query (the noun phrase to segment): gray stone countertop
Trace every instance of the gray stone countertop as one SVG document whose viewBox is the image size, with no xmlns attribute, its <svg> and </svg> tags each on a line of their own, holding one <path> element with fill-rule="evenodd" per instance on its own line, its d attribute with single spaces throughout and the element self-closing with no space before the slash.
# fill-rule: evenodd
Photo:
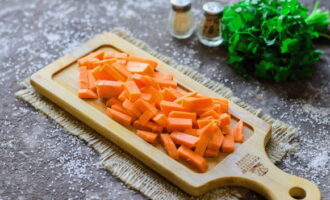
<svg viewBox="0 0 330 200">
<path fill-rule="evenodd" d="M 264 82 L 252 78 L 244 79 L 237 75 L 226 63 L 226 51 L 222 48 L 209 48 L 202 46 L 194 34 L 189 40 L 181 41 L 172 38 L 166 29 L 169 7 L 167 0 L 155 0 L 151 1 L 139 0 L 120 1 L 110 0 L 76 1 L 54 0 L 50 1 L 34 0 L 29 1 L 17 0 L 0 0 L 0 131 L 0 200 L 17 199 L 147 199 L 142 194 L 127 187 L 118 179 L 97 165 L 99 158 L 95 152 L 76 137 L 69 134 L 53 121 L 23 102 L 16 99 L 14 94 L 19 88 L 18 83 L 41 68 L 69 52 L 75 47 L 97 34 L 110 31 L 116 27 L 125 29 L 163 54 L 172 58 L 182 64 L 188 65 L 211 79 L 218 81 L 231 88 L 236 95 L 254 107 L 264 109 L 262 111 L 295 127 L 300 131 L 295 141 L 298 145 L 297 151 L 291 152 L 277 165 L 285 171 L 311 180 L 319 186 L 325 199 L 330 199 L 329 151 L 330 141 L 330 51 L 329 40 L 318 40 L 315 45 L 326 52 L 315 66 L 317 73 L 310 79 L 279 84 Z M 201 4 L 206 1 L 196 1 L 193 10 L 195 14 L 200 13 Z M 241 199 L 264 199 L 251 191 L 248 196 Z M 330 1 L 322 0 L 321 5 L 330 10 Z M 303 0 L 305 5 L 312 6 L 312 1 Z"/>
</svg>

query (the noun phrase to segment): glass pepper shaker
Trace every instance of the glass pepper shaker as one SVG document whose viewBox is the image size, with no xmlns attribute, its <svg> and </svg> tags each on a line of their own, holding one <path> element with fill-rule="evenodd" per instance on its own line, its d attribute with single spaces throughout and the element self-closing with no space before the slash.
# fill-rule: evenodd
<svg viewBox="0 0 330 200">
<path fill-rule="evenodd" d="M 203 10 L 204 12 L 200 22 L 199 30 L 198 31 L 198 36 L 201 43 L 207 46 L 214 47 L 218 46 L 221 44 L 223 40 L 221 36 L 221 20 L 223 12 L 223 7 L 220 3 L 216 2 L 208 2 L 203 5 Z"/>
<path fill-rule="evenodd" d="M 191 36 L 194 30 L 193 16 L 191 10 L 191 0 L 171 0 L 171 5 L 172 7 L 169 18 L 169 31 L 172 36 L 179 39 L 183 39 L 187 38 Z"/>
</svg>

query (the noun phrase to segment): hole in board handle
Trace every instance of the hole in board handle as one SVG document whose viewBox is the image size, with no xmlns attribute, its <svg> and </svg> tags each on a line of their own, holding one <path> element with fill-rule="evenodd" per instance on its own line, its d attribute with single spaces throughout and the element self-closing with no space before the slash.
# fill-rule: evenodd
<svg viewBox="0 0 330 200">
<path fill-rule="evenodd" d="M 292 198 L 300 200 L 305 198 L 306 196 L 306 191 L 302 188 L 298 187 L 294 187 L 290 189 L 289 192 L 289 193 Z"/>
</svg>

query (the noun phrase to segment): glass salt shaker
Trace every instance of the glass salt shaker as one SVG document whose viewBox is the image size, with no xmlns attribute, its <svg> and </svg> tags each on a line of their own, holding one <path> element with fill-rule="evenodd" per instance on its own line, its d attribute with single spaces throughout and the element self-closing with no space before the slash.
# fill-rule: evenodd
<svg viewBox="0 0 330 200">
<path fill-rule="evenodd" d="M 215 47 L 220 45 L 223 41 L 222 37 L 221 36 L 221 20 L 223 12 L 223 7 L 220 3 L 216 2 L 208 2 L 203 5 L 203 11 L 204 11 L 200 24 L 198 32 L 198 36 L 201 43 L 207 46 L 211 47 Z"/>
<path fill-rule="evenodd" d="M 171 0 L 171 4 L 172 8 L 170 12 L 169 21 L 169 31 L 172 36 L 178 39 L 183 39 L 187 38 L 191 36 L 194 30 L 193 16 L 191 10 L 191 0 Z"/>
</svg>

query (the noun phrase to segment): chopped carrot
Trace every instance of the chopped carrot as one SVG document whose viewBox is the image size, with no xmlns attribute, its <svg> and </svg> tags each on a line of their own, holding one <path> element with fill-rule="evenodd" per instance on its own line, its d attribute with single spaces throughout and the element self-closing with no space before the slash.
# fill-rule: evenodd
<svg viewBox="0 0 330 200">
<path fill-rule="evenodd" d="M 177 130 L 180 131 L 184 131 L 186 129 L 191 129 L 192 127 L 192 121 L 191 119 L 175 118 L 168 118 L 167 120 L 168 122 L 167 127 L 168 131 L 173 131 Z"/>
<path fill-rule="evenodd" d="M 209 124 L 211 122 L 215 122 L 219 125 L 217 120 L 210 117 L 209 119 L 201 119 L 197 120 L 198 128 L 202 128 Z"/>
<path fill-rule="evenodd" d="M 123 113 L 110 108 L 107 108 L 106 111 L 107 114 L 112 118 L 118 122 L 124 125 L 124 126 L 129 127 L 132 121 L 132 117 Z"/>
<path fill-rule="evenodd" d="M 125 87 L 127 91 L 127 96 L 129 97 L 130 101 L 134 102 L 135 101 L 139 98 L 140 98 L 141 94 L 141 93 L 138 87 L 134 81 L 126 81 L 125 86 Z"/>
<path fill-rule="evenodd" d="M 240 120 L 239 121 L 235 126 L 233 129 L 233 133 L 235 142 L 237 142 L 242 143 L 244 139 L 243 128 L 243 122 L 244 121 Z"/>
<path fill-rule="evenodd" d="M 221 131 L 217 126 L 215 129 L 215 131 L 212 138 L 211 139 L 208 144 L 208 149 L 214 150 L 218 152 L 219 152 L 221 146 L 223 141 L 224 137 Z"/>
<path fill-rule="evenodd" d="M 184 130 L 184 133 L 186 133 L 190 135 L 197 136 L 199 136 L 199 132 L 197 131 L 200 129 L 188 129 Z"/>
<path fill-rule="evenodd" d="M 158 109 L 153 105 L 147 101 L 146 101 L 141 98 L 139 99 L 138 100 L 134 102 L 135 107 L 141 111 L 143 112 L 144 111 L 149 111 L 154 115 L 156 115 L 158 111 Z"/>
<path fill-rule="evenodd" d="M 164 95 L 164 100 L 168 101 L 172 101 L 171 102 L 177 99 L 173 93 L 173 91 L 168 89 L 169 88 L 164 88 L 162 91 L 163 97 Z"/>
<path fill-rule="evenodd" d="M 150 143 L 155 143 L 157 139 L 158 134 L 154 134 L 156 133 L 141 130 L 137 130 L 137 132 L 136 132 L 138 136 L 139 136 L 146 141 Z"/>
<path fill-rule="evenodd" d="M 213 110 L 219 114 L 222 114 L 223 112 L 221 108 L 221 104 L 217 104 L 215 103 L 212 109 Z"/>
<path fill-rule="evenodd" d="M 220 152 L 209 148 L 208 147 L 204 153 L 204 156 L 207 157 L 217 157 L 219 153 Z"/>
<path fill-rule="evenodd" d="M 99 66 L 95 67 L 92 71 L 92 74 L 94 77 L 96 81 L 101 80 L 114 80 L 112 81 L 116 80 L 106 71 L 105 71 L 103 66 Z"/>
<path fill-rule="evenodd" d="M 119 100 L 122 102 L 126 100 L 127 98 L 128 100 L 127 90 L 123 90 L 118 97 L 118 101 Z"/>
<path fill-rule="evenodd" d="M 169 134 L 160 134 L 160 138 L 162 143 L 166 150 L 169 156 L 176 160 L 180 159 L 179 158 L 179 155 L 176 147 L 172 139 Z"/>
<path fill-rule="evenodd" d="M 234 143 L 234 136 L 232 131 L 231 130 L 229 134 L 228 132 L 228 134 L 224 136 L 223 142 L 221 147 L 221 151 L 225 153 L 229 153 L 234 151 L 235 148 Z"/>
<path fill-rule="evenodd" d="M 147 110 L 141 115 L 140 115 L 139 120 L 143 126 L 144 125 L 155 115 L 153 113 Z"/>
<path fill-rule="evenodd" d="M 119 58 L 126 58 L 129 56 L 125 53 L 110 52 L 106 52 L 104 55 L 103 59 Z"/>
<path fill-rule="evenodd" d="M 164 98 L 162 94 L 155 88 L 151 86 L 149 86 L 141 88 L 141 92 L 151 94 L 152 96 L 153 101 L 152 99 L 152 101 L 157 102 L 155 103 L 159 105 L 160 103 Z"/>
<path fill-rule="evenodd" d="M 109 74 L 111 74 L 112 77 L 117 81 L 122 81 L 122 82 L 126 81 L 126 79 L 124 75 L 123 75 L 118 71 L 117 70 L 112 64 L 104 64 L 103 67 L 105 71 Z"/>
<path fill-rule="evenodd" d="M 213 110 L 210 110 L 206 111 L 202 113 L 199 115 L 201 118 L 209 116 L 211 116 L 215 119 L 219 118 L 219 114 L 215 111 Z"/>
<path fill-rule="evenodd" d="M 182 118 L 191 119 L 193 123 L 196 123 L 196 120 L 197 114 L 193 112 L 177 111 L 171 111 L 168 116 L 174 118 Z"/>
<path fill-rule="evenodd" d="M 230 124 L 223 126 L 221 126 L 222 133 L 225 135 L 231 134 L 232 130 L 231 129 Z"/>
<path fill-rule="evenodd" d="M 207 170 L 208 166 L 206 160 L 201 156 L 197 154 L 188 148 L 183 145 L 181 145 L 178 150 L 179 153 L 179 157 L 185 160 L 194 166 L 200 171 L 198 172 L 204 172 Z"/>
<path fill-rule="evenodd" d="M 131 77 L 131 78 L 136 84 L 139 88 L 142 88 L 144 85 L 144 81 L 143 83 L 142 76 L 144 75 L 138 74 L 133 74 Z"/>
<path fill-rule="evenodd" d="M 83 67 L 79 67 L 79 79 L 80 87 L 78 88 L 83 89 L 89 89 L 88 73 L 87 67 L 85 66 L 81 66 Z"/>
<path fill-rule="evenodd" d="M 152 68 L 154 70 L 158 64 L 155 61 L 146 59 L 139 57 L 131 55 L 128 57 L 128 61 L 138 62 L 143 63 L 148 63 Z"/>
<path fill-rule="evenodd" d="M 127 115 L 131 116 L 130 113 L 129 113 L 124 109 L 120 103 L 116 103 L 112 105 L 111 108 L 112 109 L 118 111 Z"/>
<path fill-rule="evenodd" d="M 117 98 L 113 97 L 109 99 L 106 101 L 106 106 L 109 107 L 110 107 L 114 104 L 121 104 L 121 100 L 120 102 Z"/>
<path fill-rule="evenodd" d="M 183 96 L 175 100 L 174 102 L 177 103 L 181 104 L 184 98 L 189 97 L 194 97 L 199 94 L 198 93 L 197 91 L 193 91 L 195 92 L 191 92 L 187 94 L 186 94 Z"/>
<path fill-rule="evenodd" d="M 132 73 L 128 71 L 124 65 L 120 63 L 116 62 L 117 63 L 113 63 L 112 65 L 125 79 L 126 81 L 127 79 L 128 78 L 132 76 Z"/>
<path fill-rule="evenodd" d="M 88 70 L 88 88 L 94 92 L 96 92 L 96 81 L 93 75 L 91 70 Z"/>
<path fill-rule="evenodd" d="M 152 102 L 153 98 L 152 100 L 152 95 L 147 93 L 141 93 L 141 97 L 144 101 L 145 100 L 149 102 Z"/>
<path fill-rule="evenodd" d="M 141 124 L 140 120 L 135 120 L 133 124 L 133 125 L 135 128 L 145 130 L 159 133 L 163 131 L 163 127 L 158 125 L 157 124 L 150 121 L 149 121 L 144 125 Z"/>
<path fill-rule="evenodd" d="M 135 107 L 133 103 L 127 99 L 123 102 L 123 104 L 122 105 L 131 116 L 139 117 L 141 115 L 141 111 Z"/>
<path fill-rule="evenodd" d="M 217 124 L 214 122 L 212 122 L 210 123 L 201 129 L 198 143 L 197 144 L 195 149 L 195 153 L 201 156 L 203 156 L 206 149 L 208 145 L 210 140 L 212 140 L 214 134 L 217 127 Z"/>
<path fill-rule="evenodd" d="M 116 59 L 108 59 L 104 60 L 101 60 L 93 62 L 93 65 L 96 66 L 100 65 L 100 66 L 112 64 L 116 62 Z"/>
<path fill-rule="evenodd" d="M 160 86 L 160 87 L 164 88 L 165 87 L 177 88 L 177 82 L 172 80 L 162 80 L 156 79 L 156 81 Z"/>
<path fill-rule="evenodd" d="M 97 93 L 100 98 L 104 98 L 107 99 L 113 97 L 117 97 L 123 90 L 124 89 L 123 84 L 122 82 L 112 81 L 101 80 L 96 82 Z"/>
<path fill-rule="evenodd" d="M 221 126 L 225 126 L 229 124 L 230 124 L 231 120 L 231 116 L 227 113 L 224 113 L 220 115 L 219 118 L 220 123 L 221 121 Z"/>
<path fill-rule="evenodd" d="M 167 118 L 165 114 L 160 113 L 158 114 L 151 119 L 156 122 L 158 125 L 163 126 L 167 126 Z"/>
<path fill-rule="evenodd" d="M 229 100 L 224 98 L 219 98 L 213 97 L 213 99 L 212 97 L 213 101 L 221 105 L 221 113 L 228 113 L 229 104 Z"/>
<path fill-rule="evenodd" d="M 175 144 L 184 145 L 188 147 L 189 148 L 195 147 L 199 139 L 198 137 L 187 134 L 182 132 L 175 131 L 170 134 L 170 135 L 173 140 Z"/>
<path fill-rule="evenodd" d="M 153 69 L 151 65 L 147 63 L 138 62 L 128 61 L 127 65 L 126 66 L 129 72 L 130 71 L 131 73 L 146 74 L 151 74 L 153 73 Z"/>
<path fill-rule="evenodd" d="M 84 99 L 94 99 L 98 97 L 94 92 L 88 89 L 79 89 L 78 93 L 78 97 Z"/>
<path fill-rule="evenodd" d="M 154 72 L 152 76 L 157 79 L 160 80 L 173 80 L 173 76 L 174 75 L 165 73 L 159 72 Z"/>
<path fill-rule="evenodd" d="M 182 106 L 176 103 L 168 101 L 162 100 L 160 103 L 160 107 L 162 112 L 166 115 L 168 115 L 170 112 L 175 111 L 182 111 L 185 109 Z"/>
<path fill-rule="evenodd" d="M 137 129 L 139 129 L 147 131 L 152 131 L 152 127 L 144 125 L 143 126 L 139 120 L 135 120 L 133 123 L 133 127 Z"/>
<path fill-rule="evenodd" d="M 182 100 L 182 105 L 186 111 L 195 112 L 200 113 L 204 111 L 209 110 L 209 108 L 213 106 L 213 102 L 211 98 L 207 97 L 198 97 L 200 98 L 194 97 L 187 97 Z"/>
</svg>

